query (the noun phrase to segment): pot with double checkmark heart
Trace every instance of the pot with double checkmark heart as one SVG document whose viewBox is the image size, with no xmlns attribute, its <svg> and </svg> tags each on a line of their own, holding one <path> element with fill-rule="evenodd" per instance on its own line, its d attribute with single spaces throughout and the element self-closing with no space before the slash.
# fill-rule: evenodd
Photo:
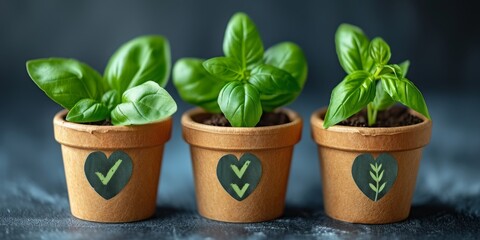
<svg viewBox="0 0 480 240">
<path fill-rule="evenodd" d="M 172 121 L 171 117 L 161 121 L 143 125 L 129 126 L 103 126 L 73 123 L 65 120 L 66 110 L 58 113 L 54 118 L 54 128 L 55 138 L 61 145 L 68 191 L 71 211 L 72 215 L 80 219 L 97 222 L 129 222 L 141 220 L 151 217 L 155 213 L 158 184 L 164 145 L 169 140 L 171 135 Z"/>
<path fill-rule="evenodd" d="M 190 146 L 195 182 L 197 204 L 200 215 L 210 219 L 228 222 L 260 222 L 274 219 L 282 215 L 284 210 L 286 189 L 294 145 L 301 139 L 302 120 L 294 111 L 284 110 L 290 119 L 289 123 L 279 125 L 263 127 L 221 127 L 202 124 L 199 119 L 208 114 L 200 109 L 194 109 L 185 113 L 182 117 L 183 137 Z"/>
<path fill-rule="evenodd" d="M 326 111 L 326 107 L 312 114 L 311 119 L 312 134 L 313 138 L 318 145 L 320 161 L 324 206 L 326 214 L 333 218 L 352 223 L 381 224 L 401 221 L 407 218 L 409 214 L 419 165 L 423 148 L 430 140 L 432 124 L 431 120 L 413 111 L 409 113 L 423 119 L 422 123 L 399 127 L 370 128 L 366 127 L 334 126 L 325 129 L 322 124 Z"/>
</svg>

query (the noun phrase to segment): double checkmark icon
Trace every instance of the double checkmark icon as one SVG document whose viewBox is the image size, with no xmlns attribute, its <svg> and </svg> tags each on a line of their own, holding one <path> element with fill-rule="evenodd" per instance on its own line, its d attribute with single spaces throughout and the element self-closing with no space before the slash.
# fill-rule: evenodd
<svg viewBox="0 0 480 240">
<path fill-rule="evenodd" d="M 250 153 L 245 153 L 238 161 L 237 157 L 231 154 L 223 156 L 219 161 L 217 167 L 217 176 L 224 189 L 236 200 L 241 201 L 248 197 L 255 189 L 259 182 L 262 172 L 262 168 L 260 160 L 254 155 Z"/>
<path fill-rule="evenodd" d="M 237 166 L 233 164 L 230 165 L 230 166 L 236 175 L 239 179 L 243 179 L 242 178 L 249 165 L 251 161 L 249 160 L 247 160 L 243 165 L 241 169 L 239 170 Z M 245 193 L 245 191 L 249 188 L 250 184 L 249 183 L 245 183 L 241 189 L 240 189 L 236 183 L 231 183 L 231 186 L 239 197 L 242 198 Z"/>
</svg>

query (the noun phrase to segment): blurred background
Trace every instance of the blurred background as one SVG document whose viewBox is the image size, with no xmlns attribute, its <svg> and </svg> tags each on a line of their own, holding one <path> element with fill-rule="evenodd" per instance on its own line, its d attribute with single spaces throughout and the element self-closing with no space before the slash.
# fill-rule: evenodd
<svg viewBox="0 0 480 240">
<path fill-rule="evenodd" d="M 102 73 L 111 54 L 123 43 L 137 36 L 147 34 L 162 34 L 170 40 L 173 62 L 182 57 L 208 58 L 221 55 L 224 30 L 229 19 L 236 11 L 244 11 L 255 21 L 266 48 L 282 41 L 293 41 L 302 47 L 309 62 L 308 79 L 302 95 L 290 106 L 303 116 L 305 123 L 302 140 L 296 147 L 292 165 L 287 198 L 288 207 L 322 209 L 321 183 L 316 146 L 310 138 L 309 116 L 314 110 L 328 104 L 331 89 L 345 76 L 335 54 L 334 34 L 339 24 L 346 22 L 360 26 L 370 38 L 381 35 L 391 46 L 393 63 L 398 63 L 409 58 L 411 65 L 408 76 L 424 94 L 434 123 L 432 142 L 425 149 L 414 199 L 415 206 L 423 206 L 434 202 L 480 217 L 480 154 L 479 89 L 480 39 L 478 9 L 464 1 L 413 0 L 391 1 L 338 1 L 220 0 L 104 1 L 71 1 L 1 0 L 0 8 L 0 215 L 7 216 L 6 210 L 35 208 L 31 201 L 62 211 L 69 210 L 60 147 L 53 137 L 52 117 L 60 108 L 47 97 L 29 78 L 25 69 L 25 60 L 48 57 L 63 57 L 79 59 Z M 178 102 L 179 108 L 175 116 L 173 137 L 167 145 L 160 179 L 159 205 L 192 210 L 196 209 L 190 159 L 188 145 L 182 140 L 179 118 L 184 111 L 192 107 L 181 100 L 170 81 L 167 89 Z"/>
</svg>

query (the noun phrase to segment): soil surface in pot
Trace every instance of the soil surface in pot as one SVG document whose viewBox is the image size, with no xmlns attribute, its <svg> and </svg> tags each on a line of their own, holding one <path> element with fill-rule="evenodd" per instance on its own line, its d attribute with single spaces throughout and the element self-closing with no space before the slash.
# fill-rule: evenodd
<svg viewBox="0 0 480 240">
<path fill-rule="evenodd" d="M 285 124 L 291 122 L 291 121 L 286 113 L 280 111 L 271 113 L 265 112 L 263 113 L 259 122 L 255 127 L 271 126 Z M 205 114 L 200 114 L 193 117 L 192 119 L 196 122 L 208 125 L 214 126 L 231 127 L 230 123 L 228 121 L 223 114 L 219 113 L 220 114 L 203 113 Z"/>
<path fill-rule="evenodd" d="M 80 124 L 90 125 L 105 126 L 112 126 L 114 125 L 110 122 L 112 121 L 106 120 L 101 120 L 103 121 L 91 122 L 86 123 L 82 123 Z M 63 118 L 63 119 L 68 122 L 66 119 L 66 117 Z"/>
<path fill-rule="evenodd" d="M 379 111 L 377 115 L 377 120 L 375 125 L 368 126 L 368 119 L 366 110 L 362 110 L 362 111 L 337 124 L 339 125 L 348 126 L 363 127 L 396 127 L 403 126 L 412 125 L 423 122 L 422 119 L 409 113 L 408 108 L 401 106 L 395 106 L 383 111 Z"/>
</svg>

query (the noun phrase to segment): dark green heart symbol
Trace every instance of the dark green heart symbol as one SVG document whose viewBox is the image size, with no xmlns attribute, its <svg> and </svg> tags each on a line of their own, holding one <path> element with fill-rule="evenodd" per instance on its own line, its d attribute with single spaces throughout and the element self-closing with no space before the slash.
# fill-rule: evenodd
<svg viewBox="0 0 480 240">
<path fill-rule="evenodd" d="M 377 201 L 387 194 L 393 185 L 397 177 L 398 167 L 396 159 L 388 153 L 382 153 L 375 160 L 371 154 L 364 154 L 358 155 L 354 161 L 352 168 L 352 175 L 355 182 L 359 189 L 369 198 L 374 201 Z"/>
<path fill-rule="evenodd" d="M 262 173 L 262 168 L 260 160 L 254 155 L 250 153 L 245 153 L 238 161 L 237 157 L 231 154 L 225 155 L 219 159 L 217 167 L 217 176 L 224 189 L 236 200 L 241 201 L 248 197 L 256 188 L 260 180 Z"/>
<path fill-rule="evenodd" d="M 89 183 L 101 197 L 107 200 L 112 198 L 118 194 L 127 184 L 132 174 L 133 165 L 130 157 L 124 151 L 114 151 L 107 160 L 105 153 L 98 151 L 89 154 L 85 163 L 84 170 Z"/>
</svg>

